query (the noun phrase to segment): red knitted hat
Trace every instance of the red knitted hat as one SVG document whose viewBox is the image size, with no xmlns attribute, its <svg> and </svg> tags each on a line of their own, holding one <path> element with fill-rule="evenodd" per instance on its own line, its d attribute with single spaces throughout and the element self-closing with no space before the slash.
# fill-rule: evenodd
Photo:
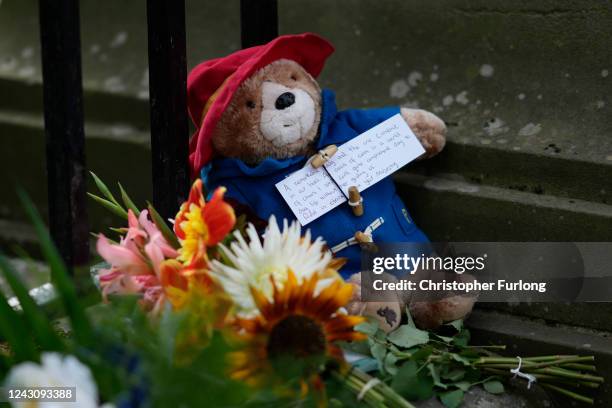
<svg viewBox="0 0 612 408">
<path fill-rule="evenodd" d="M 257 70 L 279 59 L 287 59 L 295 61 L 314 77 L 319 75 L 327 58 L 334 50 L 333 46 L 320 36 L 310 33 L 296 35 L 286 35 L 280 36 L 266 44 L 245 49 L 235 52 L 225 57 L 209 60 L 201 63 L 192 70 L 188 77 L 188 108 L 190 116 L 197 129 L 190 142 L 190 164 L 193 177 L 197 177 L 199 170 L 211 160 L 212 156 L 211 135 L 222 114 L 229 104 L 234 93 L 244 80 L 248 79 Z"/>
</svg>

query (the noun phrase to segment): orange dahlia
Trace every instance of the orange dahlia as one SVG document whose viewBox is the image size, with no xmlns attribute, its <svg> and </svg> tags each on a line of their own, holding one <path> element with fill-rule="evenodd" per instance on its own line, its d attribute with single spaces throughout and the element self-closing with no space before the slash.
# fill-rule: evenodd
<svg viewBox="0 0 612 408">
<path fill-rule="evenodd" d="M 217 245 L 232 229 L 236 220 L 233 208 L 223 199 L 226 189 L 222 187 L 216 188 L 210 201 L 206 203 L 202 190 L 202 179 L 197 179 L 193 184 L 187 201 L 182 204 L 175 220 L 174 230 L 181 245 L 178 260 L 188 265 L 198 258 L 207 258 L 206 248 Z"/>
<path fill-rule="evenodd" d="M 319 374 L 326 361 L 333 360 L 344 363 L 343 352 L 336 343 L 340 341 L 364 340 L 364 335 L 353 330 L 354 326 L 364 321 L 362 316 L 350 316 L 342 313 L 341 308 L 350 300 L 353 287 L 338 278 L 317 293 L 318 273 L 313 275 L 299 283 L 293 272 L 289 270 L 287 279 L 282 286 L 277 284 L 271 275 L 273 291 L 271 299 L 255 288 L 251 289 L 259 313 L 254 317 L 249 319 L 237 318 L 238 333 L 242 348 L 230 354 L 231 370 L 230 376 L 234 379 L 244 381 L 251 385 L 282 384 L 292 377 L 300 382 L 300 386 L 321 384 Z"/>
</svg>

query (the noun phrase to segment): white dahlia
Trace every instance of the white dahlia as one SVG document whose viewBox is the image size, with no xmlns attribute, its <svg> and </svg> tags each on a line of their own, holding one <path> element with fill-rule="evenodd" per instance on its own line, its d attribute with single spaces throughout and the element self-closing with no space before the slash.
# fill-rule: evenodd
<svg viewBox="0 0 612 408">
<path fill-rule="evenodd" d="M 322 279 L 319 290 L 331 283 L 331 279 L 341 279 L 332 263 L 332 254 L 324 248 L 325 242 L 319 237 L 312 243 L 309 229 L 302 238 L 300 225 L 296 222 L 292 222 L 290 226 L 285 219 L 281 232 L 274 216 L 271 216 L 262 242 L 254 226 L 250 223 L 246 231 L 249 239 L 248 243 L 239 232 L 235 232 L 236 240 L 232 242 L 229 248 L 221 245 L 221 250 L 231 264 L 227 265 L 215 260 L 211 265 L 211 272 L 218 280 L 237 306 L 239 315 L 247 316 L 255 314 L 257 309 L 251 294 L 250 286 L 271 299 L 273 288 L 270 278 L 272 276 L 277 285 L 282 287 L 287 278 L 289 270 L 293 272 L 299 283 L 317 272 Z"/>
<path fill-rule="evenodd" d="M 31 401 L 13 403 L 13 407 L 65 407 L 98 408 L 98 390 L 92 374 L 89 368 L 72 355 L 64 355 L 53 352 L 46 352 L 41 355 L 41 363 L 24 362 L 11 368 L 3 384 L 5 388 L 67 387 L 74 387 L 76 398 L 74 402 L 57 403 L 45 402 L 36 403 Z M 112 404 L 106 404 L 99 408 L 113 408 Z"/>
</svg>

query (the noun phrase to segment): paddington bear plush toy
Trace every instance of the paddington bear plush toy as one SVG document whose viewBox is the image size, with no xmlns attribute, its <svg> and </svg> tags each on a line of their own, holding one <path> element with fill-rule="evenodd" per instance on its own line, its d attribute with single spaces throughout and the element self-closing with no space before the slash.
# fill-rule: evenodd
<svg viewBox="0 0 612 408">
<path fill-rule="evenodd" d="M 321 90 L 315 79 L 321 71 L 325 61 L 334 50 L 330 43 L 316 34 L 283 35 L 266 44 L 238 51 L 228 56 L 203 62 L 191 71 L 188 81 L 188 96 L 189 112 L 197 130 L 190 143 L 190 162 L 194 178 L 201 173 L 209 191 L 219 186 L 227 187 L 226 197 L 266 221 L 273 214 L 278 219 L 296 219 L 274 185 L 305 165 L 310 157 L 329 145 L 339 146 L 399 112 L 425 148 L 424 157 L 430 157 L 441 151 L 445 144 L 446 127 L 443 121 L 427 111 L 393 107 L 374 109 L 338 111 L 333 91 Z M 386 178 L 362 192 L 365 212 L 357 218 L 347 204 L 339 206 L 307 225 L 313 235 L 323 237 L 336 256 L 349 259 L 342 271 L 343 276 L 359 287 L 360 245 L 337 246 L 354 236 L 357 231 L 368 231 L 375 242 L 427 242 L 427 237 L 415 224 L 397 194 L 392 179 Z M 470 311 L 472 304 L 459 298 L 447 298 L 437 302 L 408 302 L 414 319 L 420 326 L 431 328 L 444 322 L 460 318 Z M 388 302 L 370 303 L 360 302 L 358 289 L 348 311 L 374 316 L 388 331 L 398 326 L 405 300 L 391 294 Z"/>
</svg>

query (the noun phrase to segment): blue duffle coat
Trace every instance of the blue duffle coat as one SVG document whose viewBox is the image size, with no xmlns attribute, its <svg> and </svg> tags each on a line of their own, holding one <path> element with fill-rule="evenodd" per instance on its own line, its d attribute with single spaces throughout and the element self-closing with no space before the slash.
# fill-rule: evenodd
<svg viewBox="0 0 612 408">
<path fill-rule="evenodd" d="M 365 210 L 362 216 L 355 216 L 347 203 L 340 205 L 307 225 L 314 237 L 321 236 L 332 247 L 354 236 L 356 231 L 363 231 L 377 218 L 382 217 L 384 221 L 372 234 L 374 242 L 428 242 L 427 237 L 414 223 L 404 205 L 397 194 L 392 179 L 388 177 L 361 192 Z M 252 167 L 237 159 L 225 158 L 214 159 L 211 164 L 202 170 L 202 177 L 209 192 L 220 186 L 224 186 L 228 189 L 226 195 L 248 206 L 261 218 L 266 220 L 274 214 L 279 222 L 283 219 L 296 220 L 294 215 L 274 185 L 304 166 L 308 158 L 304 156 L 299 156 L 288 159 L 280 160 L 269 158 Z M 318 150 L 332 144 L 339 146 L 387 119 L 399 112 L 399 107 L 390 107 L 377 109 L 337 111 L 334 92 L 325 89 L 322 93 L 322 114 L 319 137 L 317 145 Z M 342 268 L 341 273 L 345 278 L 361 269 L 361 249 L 359 245 L 352 245 L 336 253 L 336 256 L 348 258 L 347 264 Z"/>
</svg>

